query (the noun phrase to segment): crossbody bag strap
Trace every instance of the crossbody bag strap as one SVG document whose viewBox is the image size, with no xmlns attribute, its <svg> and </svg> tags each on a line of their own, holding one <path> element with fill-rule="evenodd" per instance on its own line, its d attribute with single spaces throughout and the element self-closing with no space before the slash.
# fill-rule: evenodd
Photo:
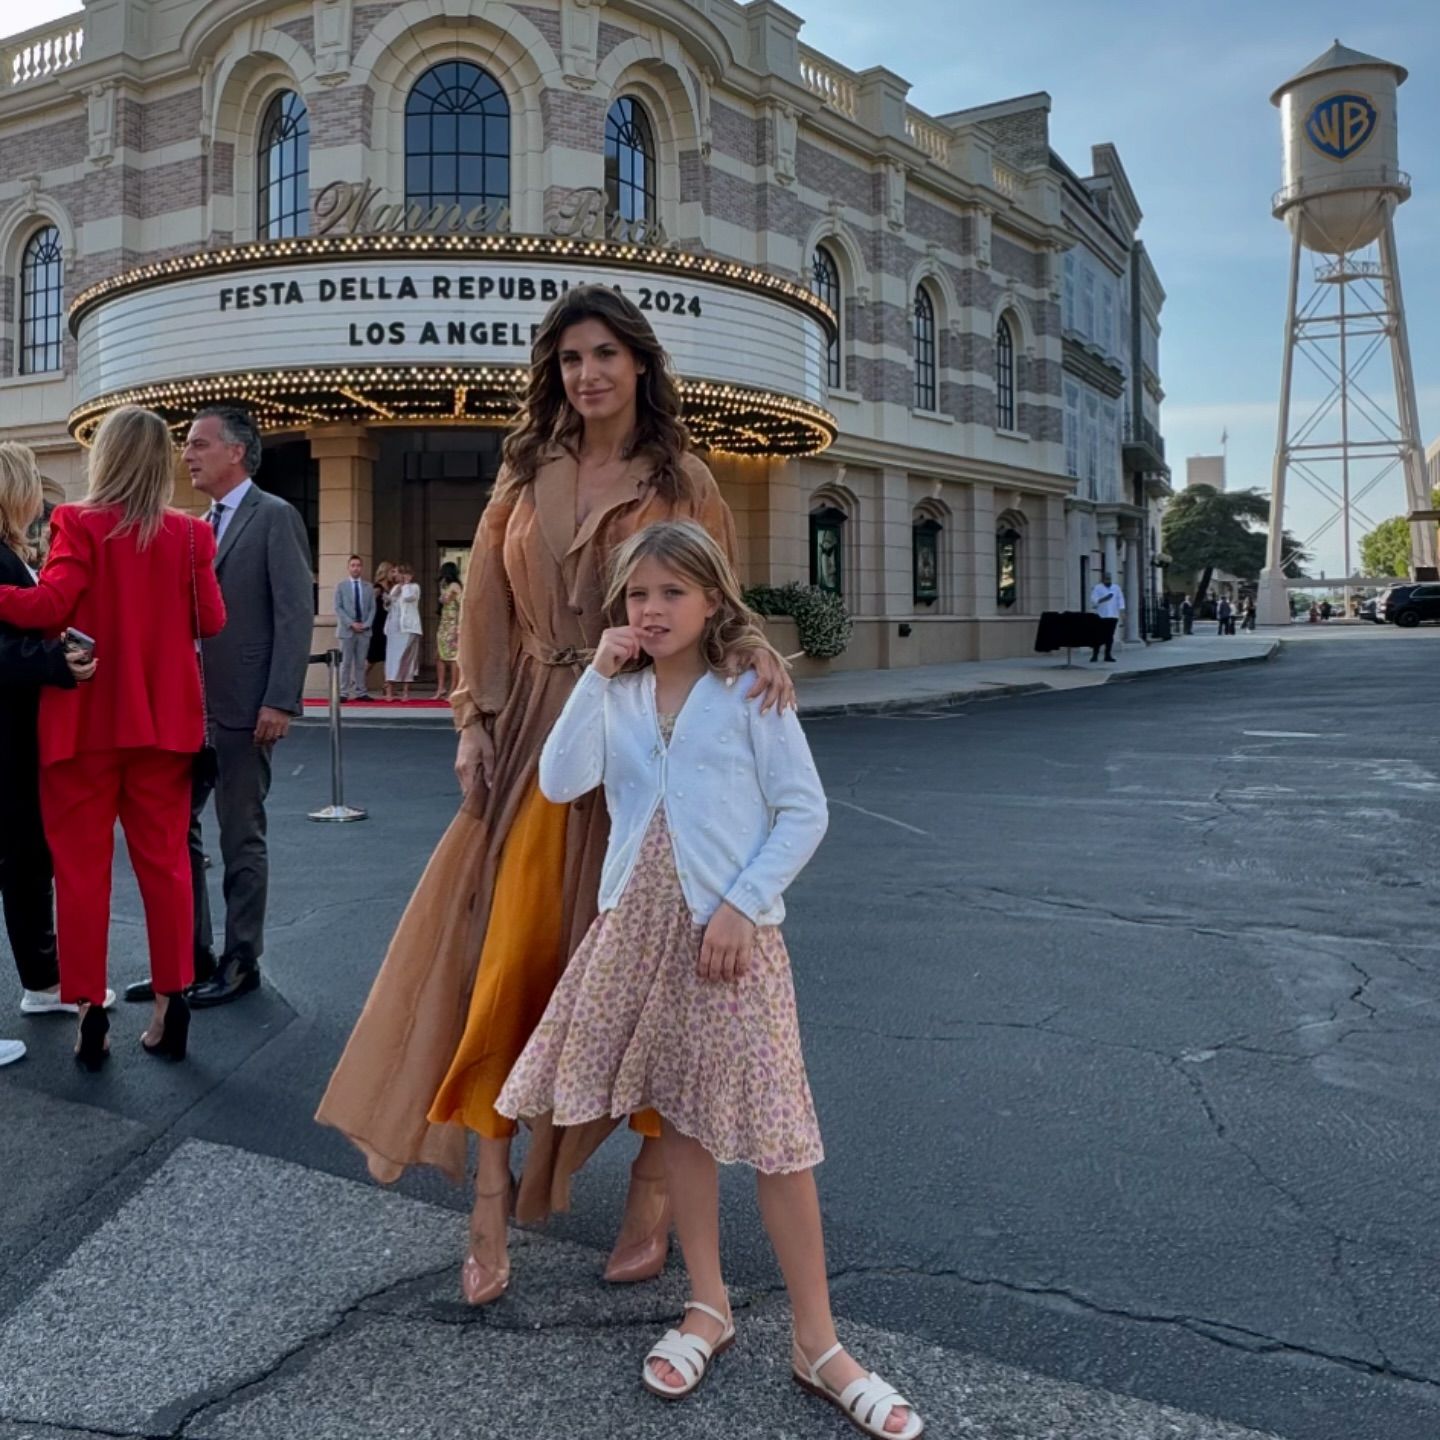
<svg viewBox="0 0 1440 1440">
<path fill-rule="evenodd" d="M 192 518 L 187 516 L 187 530 L 190 554 L 190 569 L 194 633 L 201 688 L 204 743 L 208 745 L 210 741 L 207 688 L 198 596 L 198 581 L 196 565 L 195 529 L 197 522 Z"/>
</svg>

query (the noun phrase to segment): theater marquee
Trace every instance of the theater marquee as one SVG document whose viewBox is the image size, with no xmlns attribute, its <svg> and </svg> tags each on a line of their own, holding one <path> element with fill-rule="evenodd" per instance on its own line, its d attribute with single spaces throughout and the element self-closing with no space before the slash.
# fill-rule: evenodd
<svg viewBox="0 0 1440 1440">
<path fill-rule="evenodd" d="M 105 281 L 78 297 L 69 318 L 77 341 L 78 405 L 69 423 L 83 442 L 107 410 L 126 402 L 146 404 L 178 423 L 217 398 L 248 403 L 267 430 L 295 430 L 329 422 L 501 424 L 513 414 L 534 334 L 549 305 L 570 286 L 593 282 L 615 287 L 648 315 L 681 378 L 687 415 L 698 438 L 713 448 L 745 454 L 810 454 L 830 444 L 836 424 L 825 408 L 825 353 L 834 317 L 803 287 L 743 266 L 675 251 L 553 237 L 499 236 L 335 236 L 270 242 L 173 259 Z"/>
</svg>

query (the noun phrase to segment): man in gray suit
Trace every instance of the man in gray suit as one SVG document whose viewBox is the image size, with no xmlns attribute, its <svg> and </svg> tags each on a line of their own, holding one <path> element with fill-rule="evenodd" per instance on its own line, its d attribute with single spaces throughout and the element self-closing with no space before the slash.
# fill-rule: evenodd
<svg viewBox="0 0 1440 1440">
<path fill-rule="evenodd" d="M 218 536 L 216 570 L 228 613 L 225 629 L 203 645 L 207 703 L 218 772 L 214 790 L 224 869 L 225 943 L 216 962 L 201 840 L 201 818 L 210 790 L 197 783 L 190 832 L 191 867 L 195 893 L 196 983 L 189 992 L 191 1006 L 221 1005 L 259 987 L 268 883 L 265 803 L 271 780 L 273 746 L 287 735 L 292 717 L 299 714 L 313 631 L 314 603 L 310 548 L 303 522 L 292 505 L 259 489 L 252 481 L 262 458 L 261 436 L 248 412 L 219 405 L 201 411 L 190 426 L 183 456 L 195 488 L 213 502 L 207 518 Z M 127 987 L 126 1000 L 148 999 L 148 981 Z"/>
<path fill-rule="evenodd" d="M 369 662 L 368 652 L 376 611 L 375 590 L 363 577 L 363 562 L 358 555 L 350 555 L 346 578 L 336 583 L 334 597 L 338 647 L 341 654 L 340 686 L 342 698 L 348 700 L 367 700 L 371 698 L 367 690 L 366 679 Z"/>
</svg>

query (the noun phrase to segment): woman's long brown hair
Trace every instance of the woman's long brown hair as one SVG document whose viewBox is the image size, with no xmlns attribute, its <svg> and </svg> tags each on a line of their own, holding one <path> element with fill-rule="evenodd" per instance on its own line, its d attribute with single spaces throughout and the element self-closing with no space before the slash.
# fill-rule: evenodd
<svg viewBox="0 0 1440 1440">
<path fill-rule="evenodd" d="M 577 453 L 584 423 L 566 397 L 559 361 L 560 340 L 567 328 L 592 318 L 603 324 L 641 363 L 644 371 L 637 376 L 635 432 L 629 454 L 647 456 L 652 464 L 650 482 L 658 493 L 673 503 L 691 499 L 682 460 L 691 442 L 682 418 L 679 390 L 667 355 L 642 311 L 617 291 L 602 285 L 586 284 L 569 289 L 548 311 L 533 344 L 531 367 L 520 412 L 503 445 L 503 466 L 494 497 L 503 501 L 531 482 L 547 453 L 558 447 Z"/>
</svg>

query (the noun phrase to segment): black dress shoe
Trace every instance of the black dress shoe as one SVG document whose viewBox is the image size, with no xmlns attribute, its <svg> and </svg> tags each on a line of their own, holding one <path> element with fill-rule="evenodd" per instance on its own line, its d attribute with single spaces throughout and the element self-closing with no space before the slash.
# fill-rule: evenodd
<svg viewBox="0 0 1440 1440">
<path fill-rule="evenodd" d="M 258 988 L 261 982 L 260 970 L 257 963 L 228 960 L 222 962 L 216 974 L 206 982 L 194 984 L 187 993 L 190 1005 L 195 1008 L 207 1008 L 228 1003 Z"/>
<path fill-rule="evenodd" d="M 211 980 L 216 974 L 219 968 L 219 963 L 211 950 L 207 950 L 196 956 L 194 964 L 194 985 L 201 985 Z M 152 981 L 146 980 L 131 983 L 124 988 L 123 997 L 127 1003 L 152 1003 L 155 997 Z"/>
</svg>

